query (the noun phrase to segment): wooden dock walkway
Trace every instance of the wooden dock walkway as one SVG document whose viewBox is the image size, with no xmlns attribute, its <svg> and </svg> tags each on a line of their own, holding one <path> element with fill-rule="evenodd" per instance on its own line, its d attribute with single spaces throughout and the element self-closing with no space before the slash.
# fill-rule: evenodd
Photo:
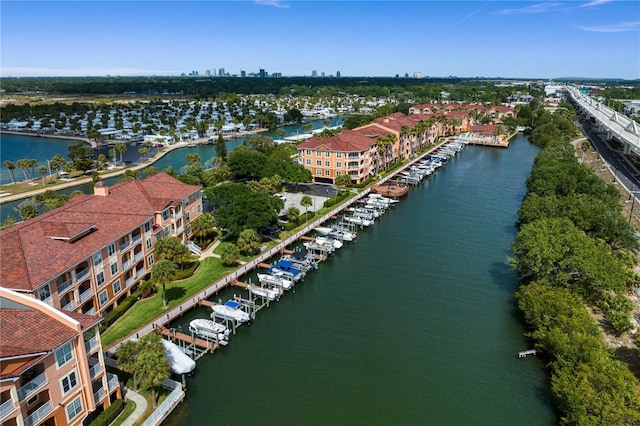
<svg viewBox="0 0 640 426">
<path fill-rule="evenodd" d="M 204 350 L 213 352 L 219 348 L 219 347 L 215 342 L 206 340 L 188 335 L 184 333 L 171 329 L 167 329 L 166 327 L 157 327 L 155 332 L 162 336 L 167 337 L 173 342 L 180 341 L 187 345 L 194 345 L 199 348 Z"/>
<path fill-rule="evenodd" d="M 530 349 L 532 350 L 523 351 L 519 352 L 518 355 L 519 358 L 526 358 L 528 354 L 529 355 L 537 355 L 537 350 L 535 349 Z"/>
</svg>

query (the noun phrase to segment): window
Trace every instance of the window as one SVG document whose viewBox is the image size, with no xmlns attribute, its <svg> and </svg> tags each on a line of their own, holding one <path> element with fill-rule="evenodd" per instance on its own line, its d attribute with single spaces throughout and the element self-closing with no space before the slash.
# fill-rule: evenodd
<svg viewBox="0 0 640 426">
<path fill-rule="evenodd" d="M 151 238 L 147 238 L 146 243 L 146 247 L 147 249 L 151 249 L 152 245 L 152 240 Z"/>
<path fill-rule="evenodd" d="M 65 377 L 61 379 L 61 383 L 63 396 L 67 393 L 77 385 L 77 379 L 75 371 L 74 371 Z"/>
<path fill-rule="evenodd" d="M 106 290 L 99 294 L 99 302 L 101 306 L 105 304 L 108 300 L 108 295 Z"/>
<path fill-rule="evenodd" d="M 72 354 L 72 350 L 71 343 L 69 342 L 64 345 L 55 351 L 55 356 L 58 368 L 62 366 L 72 359 L 73 355 Z"/>
<path fill-rule="evenodd" d="M 316 171 L 316 175 L 320 175 L 322 174 L 322 170 L 318 169 Z"/>
<path fill-rule="evenodd" d="M 163 237 L 163 233 L 162 230 L 158 232 L 155 235 L 156 240 L 158 240 L 162 238 Z"/>
<path fill-rule="evenodd" d="M 147 261 L 148 259 L 148 265 L 151 266 L 153 265 L 154 261 L 154 257 L 153 255 L 149 255 Z"/>
<path fill-rule="evenodd" d="M 149 221 L 147 222 L 145 222 L 144 227 L 144 231 L 145 233 L 150 231 L 151 227 L 151 222 Z"/>
<path fill-rule="evenodd" d="M 170 210 L 166 209 L 162 212 L 162 216 L 163 220 L 167 220 L 169 216 L 169 211 Z"/>
<path fill-rule="evenodd" d="M 311 159 L 306 159 L 306 164 L 309 165 L 311 164 Z"/>
<path fill-rule="evenodd" d="M 192 231 L 191 230 L 191 225 L 188 225 L 187 228 L 187 234 L 190 235 Z"/>
<path fill-rule="evenodd" d="M 186 221 L 190 221 L 190 212 L 187 211 L 185 214 Z"/>
<path fill-rule="evenodd" d="M 342 157 L 342 153 L 341 152 L 337 152 L 336 155 L 337 158 L 341 158 Z"/>
<path fill-rule="evenodd" d="M 322 155 L 321 151 L 316 151 L 316 156 L 320 157 Z"/>
<path fill-rule="evenodd" d="M 164 235 L 165 237 L 169 235 L 170 233 L 170 227 L 168 226 L 167 225 L 164 229 Z"/>
<path fill-rule="evenodd" d="M 96 276 L 97 285 L 99 286 L 103 284 L 104 284 L 105 281 L 104 272 L 99 272 Z"/>
<path fill-rule="evenodd" d="M 94 266 L 97 266 L 102 263 L 102 257 L 101 252 L 99 252 L 93 255 L 93 262 Z"/>
<path fill-rule="evenodd" d="M 202 206 L 203 205 L 199 204 L 197 205 L 197 209 L 196 209 L 199 214 L 202 210 Z"/>
<path fill-rule="evenodd" d="M 322 165 L 322 161 L 321 160 L 317 160 L 316 162 L 316 166 L 320 166 Z"/>
<path fill-rule="evenodd" d="M 110 256 L 114 255 L 116 251 L 115 244 L 116 243 L 111 243 L 108 247 L 108 256 Z"/>
<path fill-rule="evenodd" d="M 113 290 L 114 294 L 116 294 L 120 291 L 122 287 L 121 286 L 121 280 L 119 279 L 113 283 Z"/>
<path fill-rule="evenodd" d="M 74 418 L 80 414 L 83 410 L 82 406 L 81 397 L 79 397 L 68 404 L 67 404 L 66 408 L 67 418 L 69 422 Z"/>
<path fill-rule="evenodd" d="M 197 199 L 201 198 L 201 194 L 199 189 L 197 192 L 196 190 L 196 199 Z"/>
<path fill-rule="evenodd" d="M 325 171 L 325 176 L 330 176 L 330 171 L 328 170 Z"/>
<path fill-rule="evenodd" d="M 331 152 L 330 151 L 326 151 L 325 153 L 325 157 L 329 157 L 331 156 Z"/>
<path fill-rule="evenodd" d="M 111 273 L 112 276 L 116 274 L 117 274 L 118 270 L 118 266 L 117 262 L 115 262 L 110 265 Z"/>
<path fill-rule="evenodd" d="M 44 301 L 50 298 L 51 294 L 49 284 L 46 284 L 46 285 L 38 289 L 38 294 L 40 301 Z"/>
<path fill-rule="evenodd" d="M 337 169 L 338 168 L 342 167 L 342 162 L 337 162 L 336 165 Z"/>
<path fill-rule="evenodd" d="M 311 155 L 311 153 L 312 155 L 311 150 L 306 150 L 306 155 Z"/>
<path fill-rule="evenodd" d="M 326 167 L 330 167 L 330 161 L 325 161 L 325 165 Z"/>
<path fill-rule="evenodd" d="M 342 175 L 341 171 L 337 171 L 336 174 L 336 176 L 341 176 Z"/>
<path fill-rule="evenodd" d="M 187 207 L 189 204 L 189 197 L 186 197 L 183 202 L 184 203 L 184 207 Z"/>
</svg>

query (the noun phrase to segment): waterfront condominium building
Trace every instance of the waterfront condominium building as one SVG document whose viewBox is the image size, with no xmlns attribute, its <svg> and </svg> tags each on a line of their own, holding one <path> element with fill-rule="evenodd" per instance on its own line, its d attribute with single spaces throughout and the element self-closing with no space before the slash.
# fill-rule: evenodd
<svg viewBox="0 0 640 426">
<path fill-rule="evenodd" d="M 202 201 L 199 186 L 187 185 L 164 173 L 160 173 L 143 180 L 126 181 L 109 187 L 102 182 L 97 182 L 92 195 L 75 195 L 63 206 L 0 232 L 0 285 L 35 298 L 63 311 L 101 315 L 109 311 L 130 294 L 140 281 L 148 276 L 154 261 L 155 242 L 162 237 L 175 236 L 186 242 L 191 235 L 191 222 L 202 213 Z"/>
<path fill-rule="evenodd" d="M 98 329 L 99 317 L 57 310 L 37 299 L 0 287 L 0 424 L 7 426 L 23 425 L 28 426 L 83 425 L 121 396 L 118 377 L 105 371 Z"/>
</svg>

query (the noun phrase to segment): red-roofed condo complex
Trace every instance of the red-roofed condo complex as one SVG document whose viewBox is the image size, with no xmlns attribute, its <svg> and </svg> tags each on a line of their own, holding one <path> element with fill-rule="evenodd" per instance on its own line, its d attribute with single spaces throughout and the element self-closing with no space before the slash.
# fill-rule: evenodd
<svg viewBox="0 0 640 426">
<path fill-rule="evenodd" d="M 164 173 L 160 173 L 146 179 L 123 182 L 110 187 L 98 181 L 92 195 L 75 195 L 63 206 L 37 217 L 18 224 L 0 233 L 0 285 L 35 298 L 64 311 L 101 315 L 110 310 L 130 294 L 140 281 L 149 274 L 154 261 L 155 242 L 161 237 L 176 236 L 185 241 L 191 236 L 190 222 L 203 212 L 199 186 L 187 185 Z"/>
<path fill-rule="evenodd" d="M 98 328 L 99 317 L 60 311 L 34 298 L 0 287 L 0 424 L 6 426 L 23 425 L 28 426 L 43 425 L 81 425 L 91 414 L 109 406 L 114 399 L 122 398 L 117 376 L 105 372 Z"/>
</svg>

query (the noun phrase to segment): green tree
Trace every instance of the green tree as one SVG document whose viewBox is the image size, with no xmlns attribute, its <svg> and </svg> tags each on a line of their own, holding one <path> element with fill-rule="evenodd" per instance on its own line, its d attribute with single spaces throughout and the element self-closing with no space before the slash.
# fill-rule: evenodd
<svg viewBox="0 0 640 426">
<path fill-rule="evenodd" d="M 296 207 L 292 206 L 287 209 L 286 213 L 287 220 L 293 223 L 297 224 L 299 219 L 300 214 L 300 210 Z"/>
<path fill-rule="evenodd" d="M 183 269 L 184 265 L 190 261 L 191 257 L 191 253 L 187 246 L 185 246 L 179 238 L 175 236 L 171 236 L 169 237 L 161 238 L 156 242 L 155 253 L 156 259 L 163 260 L 161 259 L 169 260 Z"/>
<path fill-rule="evenodd" d="M 138 347 L 138 342 L 133 340 L 125 340 L 118 348 L 115 353 L 116 359 L 116 366 L 123 371 L 131 374 L 134 381 L 134 390 L 138 392 L 139 384 L 139 376 L 135 374 L 135 367 L 137 358 L 139 354 Z"/>
<path fill-rule="evenodd" d="M 241 253 L 248 255 L 258 254 L 261 244 L 261 239 L 256 230 L 252 229 L 244 229 L 239 235 L 236 244 Z"/>
<path fill-rule="evenodd" d="M 170 365 L 165 353 L 161 338 L 157 333 L 148 333 L 137 342 L 137 355 L 134 367 L 134 374 L 138 379 L 141 386 L 151 390 L 152 404 L 155 408 L 157 404 L 157 398 L 156 389 L 162 382 L 170 377 Z"/>
<path fill-rule="evenodd" d="M 120 160 L 121 164 L 124 164 L 123 157 L 124 153 L 127 151 L 127 147 L 125 143 L 120 142 L 116 144 L 115 148 L 120 154 Z"/>
<path fill-rule="evenodd" d="M 227 148 L 226 141 L 222 133 L 218 133 L 218 135 L 215 146 L 216 155 L 218 156 L 223 163 L 226 162 L 228 154 Z"/>
<path fill-rule="evenodd" d="M 158 173 L 158 169 L 154 166 L 149 166 L 143 169 L 143 173 L 145 177 L 149 177 L 154 175 Z"/>
<path fill-rule="evenodd" d="M 0 222 L 0 230 L 3 230 L 9 228 L 15 224 L 16 224 L 16 220 L 12 215 L 8 215 L 4 221 Z"/>
<path fill-rule="evenodd" d="M 7 160 L 6 159 L 3 163 L 5 167 L 9 170 L 9 173 L 11 178 L 12 184 L 16 184 L 14 172 L 16 165 L 14 162 Z"/>
<path fill-rule="evenodd" d="M 166 294 L 166 285 L 171 282 L 176 272 L 176 265 L 172 261 L 165 259 L 161 259 L 153 264 L 151 272 L 151 276 L 153 281 L 162 287 L 163 308 L 166 309 L 167 307 Z"/>
<path fill-rule="evenodd" d="M 214 215 L 210 213 L 204 213 L 197 217 L 191 222 L 191 226 L 193 235 L 200 238 L 200 242 L 202 245 L 203 238 L 208 236 L 215 232 L 216 221 Z"/>
<path fill-rule="evenodd" d="M 255 134 L 250 137 L 249 143 L 252 149 L 263 153 L 268 154 L 275 146 L 274 140 L 270 137 L 259 134 Z"/>
<path fill-rule="evenodd" d="M 123 175 L 123 180 L 127 181 L 130 180 L 135 180 L 140 178 L 140 173 L 138 170 L 126 169 Z"/>
<path fill-rule="evenodd" d="M 47 167 L 45 166 L 40 166 L 39 169 L 39 173 L 41 174 L 42 178 L 42 182 L 43 188 L 45 185 L 45 177 L 47 173 Z"/>
<path fill-rule="evenodd" d="M 36 217 L 39 213 L 37 207 L 33 203 L 29 202 L 20 203 L 16 210 L 20 216 L 23 220 L 27 220 Z"/>
<path fill-rule="evenodd" d="M 301 199 L 300 201 L 300 205 L 304 207 L 305 207 L 305 220 L 308 220 L 308 208 L 312 206 L 313 204 L 313 200 L 310 195 L 304 195 Z"/>
<path fill-rule="evenodd" d="M 267 156 L 262 152 L 256 151 L 243 146 L 240 146 L 229 153 L 226 163 L 233 174 L 237 179 L 256 179 L 262 177 L 262 172 L 267 162 Z"/>
<path fill-rule="evenodd" d="M 352 181 L 350 176 L 345 174 L 346 175 L 341 175 L 336 177 L 335 180 L 335 185 L 342 188 L 350 187 L 352 185 Z"/>
<path fill-rule="evenodd" d="M 225 245 L 220 256 L 220 259 L 223 266 L 231 266 L 235 264 L 239 260 L 240 256 L 240 251 L 238 247 L 234 244 L 229 244 Z"/>
</svg>

